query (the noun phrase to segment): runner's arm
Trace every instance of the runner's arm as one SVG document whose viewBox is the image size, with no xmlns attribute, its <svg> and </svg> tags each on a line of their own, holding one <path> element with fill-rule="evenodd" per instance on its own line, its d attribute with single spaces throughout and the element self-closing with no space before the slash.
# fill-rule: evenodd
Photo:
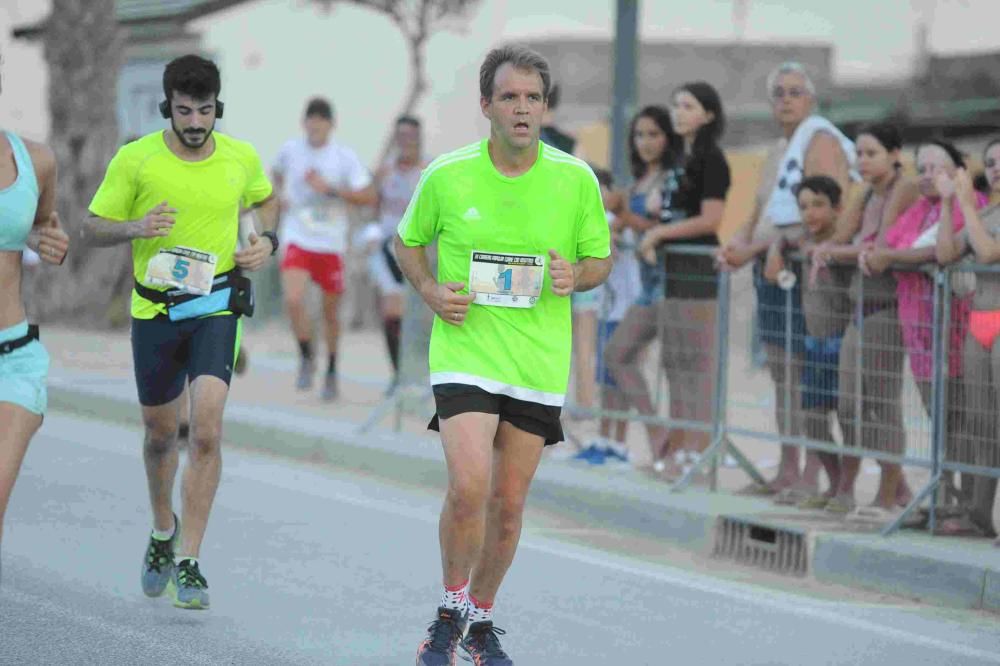
<svg viewBox="0 0 1000 666">
<path fill-rule="evenodd" d="M 337 190 L 331 187 L 329 194 L 341 198 L 349 204 L 357 206 L 366 206 L 378 204 L 378 195 L 374 183 L 359 190 Z"/>
<path fill-rule="evenodd" d="M 174 223 L 173 214 L 177 212 L 164 202 L 148 212 L 142 219 L 134 221 L 119 221 L 107 219 L 93 214 L 83 222 L 81 233 L 82 238 L 87 244 L 98 247 L 108 247 L 131 241 L 137 238 L 149 238 L 168 235 Z"/>
<path fill-rule="evenodd" d="M 587 291 L 596 287 L 605 282 L 613 266 L 613 261 L 610 256 L 605 258 L 585 257 L 573 265 L 574 281 L 574 292 Z"/>
<path fill-rule="evenodd" d="M 397 233 L 394 237 L 394 244 L 397 261 L 402 272 L 407 279 L 421 295 L 424 295 L 426 288 L 438 284 L 431 271 L 424 246 L 406 246 Z"/>
<path fill-rule="evenodd" d="M 265 199 L 252 205 L 251 209 L 255 210 L 263 231 L 274 231 L 277 227 L 280 207 L 278 197 L 273 193 Z"/>
</svg>

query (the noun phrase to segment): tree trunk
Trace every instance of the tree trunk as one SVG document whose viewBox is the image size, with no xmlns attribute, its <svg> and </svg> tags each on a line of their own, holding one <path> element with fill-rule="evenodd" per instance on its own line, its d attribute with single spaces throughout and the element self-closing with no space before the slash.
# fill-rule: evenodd
<svg viewBox="0 0 1000 666">
<path fill-rule="evenodd" d="M 32 316 L 42 321 L 68 321 L 89 327 L 119 325 L 127 322 L 131 276 L 130 247 L 104 248 L 85 247 L 81 241 L 80 230 L 90 201 L 101 181 L 108 163 L 118 147 L 117 84 L 123 58 L 124 34 L 115 17 L 116 0 L 53 0 L 52 13 L 47 23 L 44 38 L 44 55 L 49 67 L 50 144 L 55 153 L 59 171 L 56 206 L 71 241 L 71 249 L 64 266 L 57 270 L 34 271 L 29 288 Z"/>
<path fill-rule="evenodd" d="M 410 57 L 411 76 L 407 95 L 400 108 L 398 115 L 412 115 L 417 105 L 425 93 L 428 87 L 425 69 L 425 55 L 424 51 L 427 37 L 426 33 L 415 35 L 403 33 L 406 40 Z M 395 134 L 395 125 L 391 122 L 384 138 L 376 165 L 380 166 L 388 157 L 393 145 Z"/>
</svg>

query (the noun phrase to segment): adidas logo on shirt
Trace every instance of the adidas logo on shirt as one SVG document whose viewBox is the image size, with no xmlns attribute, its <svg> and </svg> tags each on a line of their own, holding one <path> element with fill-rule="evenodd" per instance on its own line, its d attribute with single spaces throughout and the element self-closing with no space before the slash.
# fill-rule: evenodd
<svg viewBox="0 0 1000 666">
<path fill-rule="evenodd" d="M 468 221 L 476 221 L 481 220 L 481 215 L 475 207 L 471 207 L 463 214 L 462 219 Z"/>
</svg>

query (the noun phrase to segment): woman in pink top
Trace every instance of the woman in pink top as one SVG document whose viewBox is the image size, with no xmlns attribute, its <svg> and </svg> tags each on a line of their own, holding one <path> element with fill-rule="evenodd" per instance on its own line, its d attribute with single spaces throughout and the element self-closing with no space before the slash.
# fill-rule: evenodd
<svg viewBox="0 0 1000 666">
<path fill-rule="evenodd" d="M 989 272 L 958 272 L 966 289 L 974 288 L 968 335 L 965 341 L 963 381 L 967 400 L 964 406 L 962 425 L 974 447 L 957 460 L 947 460 L 989 468 L 1000 468 L 1000 444 L 997 439 L 1000 426 L 1000 348 L 996 341 L 1000 338 L 1000 274 Z M 994 264 L 1000 261 L 1000 205 L 995 204 L 981 210 L 975 197 L 972 180 L 967 172 L 960 170 L 954 181 L 942 177 L 937 186 L 946 197 L 952 195 L 960 206 L 967 223 L 964 231 L 958 234 L 950 233 L 943 227 L 937 241 L 937 255 L 939 263 L 950 264 L 968 257 L 978 264 Z M 942 529 L 952 533 L 986 536 L 997 536 L 993 522 L 993 510 L 998 483 L 997 478 L 984 475 L 968 478 L 963 474 L 962 487 L 970 504 L 968 513 L 943 522 Z M 1000 147 L 1000 141 L 994 139 L 985 150 L 986 177 L 992 191 L 1000 190 L 1000 169 L 996 163 L 1000 158 L 1000 151 L 991 156 L 991 151 Z M 1000 538 L 995 543 L 1000 546 Z"/>
<path fill-rule="evenodd" d="M 865 274 L 880 274 L 892 264 L 913 266 L 914 270 L 896 272 L 898 308 L 904 346 L 908 353 L 911 369 L 924 406 L 928 414 L 932 414 L 931 391 L 933 364 L 933 288 L 930 276 L 916 269 L 919 265 L 936 261 L 936 224 L 948 224 L 955 232 L 964 228 L 964 217 L 957 201 L 948 196 L 946 206 L 942 206 L 942 197 L 935 181 L 941 173 L 953 178 L 957 169 L 966 167 L 962 155 L 954 146 L 945 142 L 934 141 L 921 144 L 916 156 L 921 197 L 901 215 L 886 235 L 887 248 L 872 250 L 861 255 L 860 261 Z M 964 390 L 959 378 L 963 375 L 962 350 L 969 319 L 970 297 L 955 295 L 952 300 L 948 321 L 948 383 L 946 392 L 948 401 L 945 429 L 947 434 L 946 455 L 951 460 L 957 460 L 965 438 L 959 425 L 964 398 Z M 986 196 L 976 192 L 976 207 L 982 207 L 986 202 Z"/>
</svg>

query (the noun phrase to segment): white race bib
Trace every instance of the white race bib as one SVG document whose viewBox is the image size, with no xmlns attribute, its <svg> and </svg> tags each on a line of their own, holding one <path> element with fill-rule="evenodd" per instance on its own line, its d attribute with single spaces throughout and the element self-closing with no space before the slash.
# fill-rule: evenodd
<svg viewBox="0 0 1000 666">
<path fill-rule="evenodd" d="M 348 229 L 347 216 L 343 206 L 336 202 L 330 204 L 322 206 L 308 206 L 298 209 L 297 217 L 307 233 L 323 237 L 328 240 L 330 252 L 342 253 L 347 250 Z"/>
<path fill-rule="evenodd" d="M 471 254 L 469 282 L 469 291 L 475 295 L 474 303 L 482 305 L 527 308 L 534 307 L 541 294 L 545 271 L 545 255 L 525 255 L 487 252 L 474 250 Z"/>
<path fill-rule="evenodd" d="M 217 261 L 216 255 L 181 246 L 162 250 L 148 262 L 144 283 L 148 285 L 158 285 L 176 288 L 191 294 L 206 295 L 211 293 Z"/>
</svg>

